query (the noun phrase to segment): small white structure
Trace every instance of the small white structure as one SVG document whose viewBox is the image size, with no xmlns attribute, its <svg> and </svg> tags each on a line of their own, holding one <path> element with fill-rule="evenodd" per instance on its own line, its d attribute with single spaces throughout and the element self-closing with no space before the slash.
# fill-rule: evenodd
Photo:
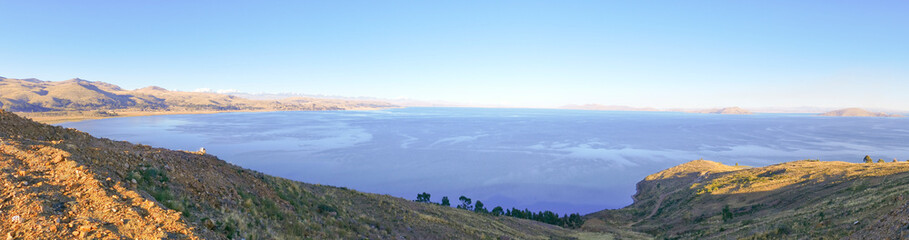
<svg viewBox="0 0 909 240">
<path fill-rule="evenodd" d="M 198 152 L 202 155 L 205 155 L 206 153 L 206 149 L 203 147 L 201 147 Z"/>
</svg>

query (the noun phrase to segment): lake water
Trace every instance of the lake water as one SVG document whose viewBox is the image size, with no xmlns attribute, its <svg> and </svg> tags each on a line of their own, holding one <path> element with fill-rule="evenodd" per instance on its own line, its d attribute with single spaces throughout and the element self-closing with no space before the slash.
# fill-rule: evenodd
<svg viewBox="0 0 909 240">
<path fill-rule="evenodd" d="M 418 108 L 371 111 L 278 112 L 154 116 L 106 119 L 60 124 L 87 132 L 96 136 L 173 149 L 196 150 L 200 147 L 228 162 L 269 174 L 306 182 L 346 187 L 367 192 L 386 194 L 412 199 L 420 192 L 430 192 L 435 203 L 447 195 L 454 205 L 460 195 L 483 201 L 489 208 L 496 206 L 549 210 L 559 213 L 579 212 L 583 214 L 609 208 L 620 208 L 631 203 L 636 183 L 648 175 L 684 162 L 701 158 L 725 163 L 758 166 L 803 159 L 814 159 L 859 162 L 867 153 L 876 158 L 909 160 L 909 118 L 860 118 L 824 117 L 802 114 L 719 115 L 664 112 L 619 112 L 539 109 Z"/>
</svg>

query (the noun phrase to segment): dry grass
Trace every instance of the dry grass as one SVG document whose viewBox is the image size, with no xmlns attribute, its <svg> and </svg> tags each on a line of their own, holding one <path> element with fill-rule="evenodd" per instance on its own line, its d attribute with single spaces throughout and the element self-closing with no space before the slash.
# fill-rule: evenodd
<svg viewBox="0 0 909 240">
<path fill-rule="evenodd" d="M 601 221 L 589 221 L 583 228 L 594 230 L 598 228 L 620 226 L 632 224 L 632 230 L 645 232 L 667 238 L 743 238 L 754 239 L 805 238 L 818 239 L 847 237 L 862 229 L 876 229 L 872 225 L 882 224 L 878 219 L 906 203 L 903 196 L 909 194 L 909 162 L 862 164 L 842 162 L 822 162 L 811 160 L 805 160 L 755 168 L 737 169 L 717 163 L 694 162 L 651 175 L 639 184 L 635 203 L 623 209 L 602 211 L 587 216 Z"/>
</svg>

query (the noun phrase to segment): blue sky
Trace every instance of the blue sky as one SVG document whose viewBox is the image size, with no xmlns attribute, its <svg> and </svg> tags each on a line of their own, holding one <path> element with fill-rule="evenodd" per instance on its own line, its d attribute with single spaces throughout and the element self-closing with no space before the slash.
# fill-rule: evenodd
<svg viewBox="0 0 909 240">
<path fill-rule="evenodd" d="M 296 93 L 416 99 L 526 107 L 542 107 L 591 103 L 637 106 L 695 108 L 729 106 L 756 107 L 865 107 L 909 110 L 909 7 L 906 1 L 394 1 L 0 1 L 0 76 L 49 80 L 79 78 L 113 83 L 129 89 L 155 85 L 174 90 L 215 89 L 237 89 L 245 92 Z"/>
</svg>

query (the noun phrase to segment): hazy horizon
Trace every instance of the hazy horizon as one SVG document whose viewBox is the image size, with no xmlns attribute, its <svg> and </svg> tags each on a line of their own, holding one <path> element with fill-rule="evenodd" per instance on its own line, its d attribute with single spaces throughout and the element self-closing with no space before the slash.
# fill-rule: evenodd
<svg viewBox="0 0 909 240">
<path fill-rule="evenodd" d="M 234 89 L 219 89 L 201 88 L 192 90 L 170 89 L 164 88 L 171 91 L 226 94 L 253 99 L 275 100 L 296 97 L 309 97 L 331 99 L 341 99 L 387 101 L 393 104 L 399 104 L 403 107 L 431 107 L 496 108 L 563 109 L 588 110 L 605 110 L 603 109 L 583 109 L 577 107 L 589 106 L 614 107 L 618 109 L 609 109 L 605 111 L 630 111 L 622 108 L 637 109 L 650 109 L 648 111 L 691 111 L 719 109 L 737 106 L 717 104 L 711 107 L 668 107 L 656 108 L 648 106 L 622 105 L 603 103 L 572 103 L 561 105 L 535 106 L 516 106 L 512 105 L 454 102 L 441 100 L 400 98 L 384 98 L 369 96 L 349 96 L 284 92 L 273 93 L 259 92 L 245 92 Z M 754 107 L 744 107 L 748 110 L 758 113 L 819 113 L 850 108 L 860 108 L 865 110 L 895 113 L 902 113 L 909 112 L 909 109 L 903 109 L 851 106 L 828 107 L 808 106 L 785 107 L 773 106 L 758 106 Z M 50 80 L 22 77 L 23 78 L 0 76 L 0 78 L 19 79 L 35 79 L 43 81 L 59 82 L 77 79 L 94 82 L 106 82 L 80 78 L 71 78 L 64 80 Z M 155 85 L 149 85 L 144 87 L 135 88 L 127 90 L 137 90 L 148 87 L 162 87 Z"/>
<path fill-rule="evenodd" d="M 591 1 L 562 3 L 539 1 L 381 3 L 377 2 L 272 2 L 268 3 L 195 1 L 191 2 L 48 1 L 44 2 L 3 2 L 6 17 L 0 27 L 8 37 L 0 39 L 0 75 L 12 78 L 35 78 L 55 81 L 76 78 L 112 83 L 131 90 L 152 85 L 183 91 L 199 90 L 280 93 L 438 101 L 480 106 L 521 107 L 555 107 L 572 104 L 593 104 L 664 108 L 709 108 L 735 106 L 746 108 L 790 108 L 801 107 L 834 108 L 857 107 L 876 109 L 909 110 L 909 68 L 909 48 L 904 44 L 909 32 L 904 23 L 909 22 L 909 3 L 897 1 L 871 4 L 845 1 L 696 2 L 614 3 Z"/>
</svg>

